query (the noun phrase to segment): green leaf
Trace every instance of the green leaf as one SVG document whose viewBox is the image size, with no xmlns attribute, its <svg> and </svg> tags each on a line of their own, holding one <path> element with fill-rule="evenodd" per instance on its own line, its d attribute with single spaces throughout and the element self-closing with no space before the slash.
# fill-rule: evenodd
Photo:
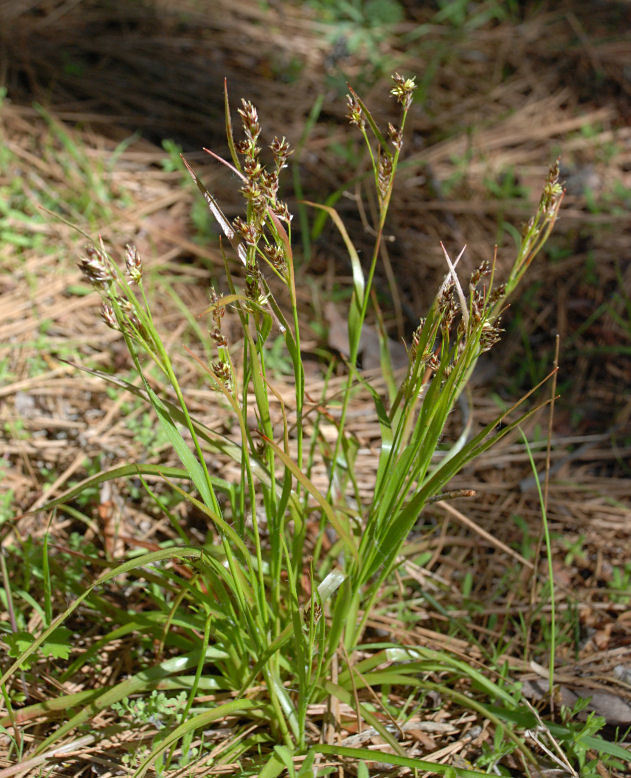
<svg viewBox="0 0 631 778">
<path fill-rule="evenodd" d="M 228 456 L 239 465 L 242 460 L 242 451 L 241 446 L 223 435 L 214 431 L 195 419 L 191 420 L 196 435 L 204 440 L 212 449 Z M 130 392 L 146 402 L 150 402 L 147 394 L 143 388 L 139 387 L 128 381 L 105 373 L 80 366 L 61 358 L 60 361 L 86 373 L 100 378 L 106 382 Z M 250 465 L 253 473 L 264 484 L 269 486 L 271 482 L 268 473 L 262 464 L 253 456 L 249 453 Z M 171 417 L 176 423 L 185 424 L 187 421 L 180 407 L 165 399 L 161 401 Z M 63 496 L 52 501 L 42 508 L 52 506 L 63 501 Z M 130 469 L 135 467 L 146 468 L 152 466 L 140 465 L 128 465 Z M 213 483 L 221 484 L 222 480 L 212 476 Z M 169 468 L 162 468 L 161 472 L 167 473 Z M 143 472 L 152 472 L 143 468 Z M 78 493 L 81 489 L 77 489 L 74 493 Z M 159 473 L 160 468 L 156 466 Z"/>
<path fill-rule="evenodd" d="M 357 766 L 357 778 L 370 778 L 369 772 L 365 762 L 361 761 Z"/>
<path fill-rule="evenodd" d="M 364 274 L 358 254 L 349 236 L 345 226 L 340 217 L 334 209 L 324 205 L 309 201 L 305 201 L 305 204 L 320 209 L 328 214 L 338 229 L 348 252 L 352 267 L 353 283 L 354 291 L 357 297 L 359 308 L 363 307 L 365 288 Z"/>
<path fill-rule="evenodd" d="M 316 753 L 312 750 L 310 750 L 304 760 L 300 769 L 298 773 L 298 778 L 310 778 L 314 775 L 313 764 L 315 760 Z"/>
<path fill-rule="evenodd" d="M 390 746 L 401 754 L 403 754 L 403 749 L 397 741 L 380 720 L 367 709 L 365 705 L 359 703 L 359 710 L 363 719 L 377 731 L 381 736 Z M 357 704 L 353 694 L 340 686 L 329 681 L 325 680 L 323 685 L 327 692 L 341 701 L 353 707 Z"/>
<path fill-rule="evenodd" d="M 268 438 L 264 438 L 267 444 L 272 447 L 274 451 L 285 467 L 290 470 L 299 483 L 312 495 L 325 514 L 327 518 L 345 544 L 349 552 L 355 557 L 357 556 L 357 549 L 352 535 L 346 521 L 342 521 L 341 517 L 327 501 L 310 479 L 304 474 L 293 460 L 276 444 Z"/>
<path fill-rule="evenodd" d="M 45 656 L 62 659 L 67 659 L 70 653 L 70 639 L 72 635 L 71 631 L 65 627 L 60 626 L 53 632 L 41 646 L 41 653 Z"/>
<path fill-rule="evenodd" d="M 211 510 L 215 505 L 216 501 L 213 497 L 212 488 L 205 476 L 202 466 L 191 450 L 178 430 L 165 405 L 153 390 L 146 384 L 146 389 L 150 401 L 158 416 L 159 423 L 202 498 L 205 505 Z"/>
<path fill-rule="evenodd" d="M 290 778 L 295 778 L 296 774 L 294 765 L 292 752 L 284 745 L 275 745 L 274 750 L 286 768 Z"/>
<path fill-rule="evenodd" d="M 19 631 L 3 635 L 3 641 L 7 643 L 9 647 L 8 654 L 10 656 L 17 657 L 31 646 L 35 640 L 35 637 L 27 631 Z"/>
<path fill-rule="evenodd" d="M 488 778 L 487 774 L 476 771 L 408 757 L 377 750 L 362 748 L 352 748 L 343 746 L 324 744 L 313 745 L 313 750 L 319 753 L 358 760 L 377 761 L 382 763 L 406 767 L 446 775 L 451 771 L 459 778 Z"/>
<path fill-rule="evenodd" d="M 258 778 L 277 778 L 285 768 L 285 765 L 275 750 L 258 774 Z"/>
</svg>

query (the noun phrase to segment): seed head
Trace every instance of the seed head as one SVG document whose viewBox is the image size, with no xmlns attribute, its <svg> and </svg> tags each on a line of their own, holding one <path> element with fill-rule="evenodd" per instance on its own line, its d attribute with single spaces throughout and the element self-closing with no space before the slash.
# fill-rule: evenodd
<svg viewBox="0 0 631 778">
<path fill-rule="evenodd" d="M 223 347 L 227 346 L 227 341 L 221 330 L 216 327 L 210 327 L 209 332 L 210 336 L 215 343 L 219 347 Z"/>
<path fill-rule="evenodd" d="M 255 146 L 261 131 L 257 110 L 249 100 L 242 99 L 242 107 L 238 109 L 238 113 L 240 114 L 246 138 Z"/>
<path fill-rule="evenodd" d="M 256 180 L 251 178 L 246 180 L 241 189 L 241 191 L 244 197 L 256 212 L 261 212 L 265 209 L 266 203 L 264 194 Z"/>
<path fill-rule="evenodd" d="M 129 278 L 132 283 L 139 284 L 142 279 L 142 264 L 136 246 L 132 244 L 127 244 L 125 247 L 125 257 L 126 267 Z"/>
<path fill-rule="evenodd" d="M 116 296 L 115 301 L 120 310 L 125 322 L 131 325 L 132 329 L 138 331 L 129 333 L 133 335 L 138 334 L 143 336 L 144 330 L 129 300 Z M 111 300 L 103 300 L 101 311 L 101 316 L 103 320 L 110 328 L 121 331 L 121 324 L 117 318 L 114 306 Z"/>
<path fill-rule="evenodd" d="M 491 270 L 491 263 L 487 260 L 483 260 L 479 266 L 474 270 L 471 276 L 469 285 L 471 290 L 472 290 L 477 286 L 481 279 L 487 277 Z"/>
<path fill-rule="evenodd" d="M 426 364 L 429 369 L 435 372 L 439 369 L 440 365 L 440 358 L 439 351 L 435 351 L 428 355 Z"/>
<path fill-rule="evenodd" d="M 232 226 L 235 232 L 249 245 L 256 245 L 260 237 L 260 229 L 259 225 L 253 222 L 246 222 L 241 217 L 237 217 L 232 221 Z"/>
<path fill-rule="evenodd" d="M 272 171 L 263 171 L 259 184 L 265 195 L 270 202 L 274 204 L 278 191 L 279 185 L 278 170 Z"/>
<path fill-rule="evenodd" d="M 86 256 L 79 261 L 78 266 L 86 280 L 91 284 L 97 288 L 104 288 L 113 281 L 115 277 L 108 260 L 103 253 L 92 246 L 85 246 Z"/>
<path fill-rule="evenodd" d="M 270 146 L 274 158 L 277 171 L 285 167 L 288 158 L 293 152 L 286 138 L 283 135 L 282 140 L 275 136 Z"/>
<path fill-rule="evenodd" d="M 353 93 L 346 95 L 348 113 L 347 111 L 347 118 L 351 125 L 356 125 L 363 131 L 365 127 L 365 120 L 361 106 L 357 97 Z"/>
<path fill-rule="evenodd" d="M 379 193 L 381 200 L 385 200 L 389 190 L 392 178 L 393 167 L 392 160 L 388 155 L 380 154 L 378 162 L 378 167 L 377 180 Z"/>
<path fill-rule="evenodd" d="M 119 328 L 114 309 L 112 305 L 109 301 L 105 300 L 102 304 L 101 311 L 101 317 L 107 326 L 113 329 L 118 330 Z"/>
<path fill-rule="evenodd" d="M 225 313 L 225 309 L 223 305 L 218 304 L 221 298 L 212 286 L 210 292 L 210 296 L 212 323 L 209 327 L 209 334 L 218 347 L 223 347 L 227 346 L 227 341 L 222 332 L 222 319 Z"/>
<path fill-rule="evenodd" d="M 437 302 L 438 309 L 441 313 L 445 314 L 453 304 L 455 288 L 455 284 L 451 279 L 445 283 L 440 291 Z"/>
<path fill-rule="evenodd" d="M 493 322 L 487 321 L 482 324 L 482 328 L 480 336 L 480 342 L 481 352 L 485 352 L 491 349 L 500 339 L 503 331 L 498 325 L 500 319 L 497 319 Z"/>
<path fill-rule="evenodd" d="M 396 151 L 400 151 L 402 147 L 403 143 L 403 136 L 401 130 L 396 128 L 392 123 L 388 123 L 388 129 L 389 137 L 392 144 Z"/>
<path fill-rule="evenodd" d="M 264 251 L 266 257 L 270 263 L 276 270 L 282 274 L 284 274 L 287 268 L 287 265 L 284 251 L 278 244 L 265 246 Z"/>
<path fill-rule="evenodd" d="M 556 208 L 563 193 L 563 188 L 559 183 L 559 159 L 550 168 L 544 187 L 540 203 L 540 207 L 546 216 L 552 216 Z"/>
<path fill-rule="evenodd" d="M 257 267 L 250 267 L 246 273 L 245 284 L 245 291 L 246 297 L 250 300 L 258 302 L 261 296 L 260 291 L 260 273 Z"/>
<path fill-rule="evenodd" d="M 116 300 L 126 320 L 141 336 L 144 335 L 144 330 L 129 299 L 117 297 Z"/>
<path fill-rule="evenodd" d="M 262 167 L 260 163 L 257 159 L 249 156 L 244 159 L 243 164 L 243 171 L 246 176 L 250 179 L 254 180 L 258 179 L 262 172 Z"/>
<path fill-rule="evenodd" d="M 210 366 L 215 376 L 226 388 L 230 389 L 232 376 L 229 364 L 222 360 L 214 360 Z"/>
<path fill-rule="evenodd" d="M 483 293 L 478 290 L 474 290 L 470 292 L 470 315 L 473 320 L 472 326 L 481 320 L 484 312 L 485 300 Z"/>
<path fill-rule="evenodd" d="M 506 293 L 506 284 L 502 283 L 495 287 L 490 293 L 488 297 L 488 304 L 491 306 L 495 305 L 498 301 L 504 297 Z"/>
<path fill-rule="evenodd" d="M 240 140 L 235 143 L 235 147 L 238 152 L 243 155 L 248 157 L 255 158 L 260 152 L 260 148 L 254 144 L 249 140 Z"/>
<path fill-rule="evenodd" d="M 413 94 L 417 86 L 414 79 L 416 77 L 406 78 L 397 73 L 393 73 L 392 78 L 395 85 L 390 91 L 390 92 L 403 107 L 406 112 L 409 108 L 413 98 Z"/>
<path fill-rule="evenodd" d="M 409 355 L 411 363 L 415 362 L 418 355 L 418 351 L 424 326 L 425 326 L 426 320 L 425 318 L 420 318 L 419 323 L 412 335 L 412 342 Z"/>
<path fill-rule="evenodd" d="M 287 204 L 283 201 L 278 201 L 273 205 L 272 209 L 274 213 L 280 220 L 284 221 L 288 224 L 290 223 L 293 217 L 289 210 Z"/>
</svg>

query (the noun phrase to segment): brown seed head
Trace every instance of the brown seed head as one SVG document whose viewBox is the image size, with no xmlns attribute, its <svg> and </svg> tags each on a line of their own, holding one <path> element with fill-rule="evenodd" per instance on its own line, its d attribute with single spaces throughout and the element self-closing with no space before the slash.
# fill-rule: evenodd
<svg viewBox="0 0 631 778">
<path fill-rule="evenodd" d="M 550 169 L 544 187 L 540 203 L 540 207 L 543 209 L 546 216 L 551 216 L 554 212 L 563 194 L 563 188 L 559 183 L 559 160 L 557 159 Z"/>
<path fill-rule="evenodd" d="M 275 215 L 280 219 L 288 224 L 290 223 L 293 217 L 288 208 L 287 204 L 283 201 L 278 201 L 273 205 L 272 209 Z"/>
<path fill-rule="evenodd" d="M 257 212 L 264 210 L 266 203 L 264 194 L 259 185 L 255 179 L 247 179 L 241 189 L 244 197 L 252 206 Z"/>
<path fill-rule="evenodd" d="M 224 360 L 216 360 L 211 363 L 211 369 L 218 380 L 227 388 L 231 388 L 231 372 L 230 367 Z"/>
<path fill-rule="evenodd" d="M 260 226 L 254 222 L 247 222 L 240 217 L 236 217 L 232 222 L 232 226 L 235 232 L 249 245 L 256 245 L 260 237 Z"/>
<path fill-rule="evenodd" d="M 139 254 L 135 245 L 131 244 L 127 244 L 125 247 L 125 259 L 126 267 L 129 278 L 132 283 L 139 284 L 142 279 L 142 263 Z"/>
<path fill-rule="evenodd" d="M 349 94 L 346 96 L 347 104 L 347 118 L 351 125 L 357 125 L 362 131 L 365 127 L 365 120 L 361 106 L 357 98 L 354 94 Z"/>
<path fill-rule="evenodd" d="M 394 148 L 398 151 L 402 148 L 403 142 L 403 138 L 401 130 L 396 128 L 392 123 L 389 123 L 388 128 L 389 137 L 392 144 Z"/>
<path fill-rule="evenodd" d="M 271 203 L 275 202 L 279 186 L 278 172 L 276 170 L 272 171 L 263 171 L 259 184 L 265 195 Z"/>
<path fill-rule="evenodd" d="M 277 170 L 279 170 L 286 166 L 287 159 L 293 152 L 286 138 L 283 135 L 282 140 L 275 136 L 270 146 L 270 148 L 273 154 Z"/>
<path fill-rule="evenodd" d="M 286 272 L 287 266 L 285 255 L 283 249 L 276 244 L 265 246 L 264 251 L 266 256 L 271 265 L 277 270 L 282 273 Z"/>
<path fill-rule="evenodd" d="M 497 326 L 500 320 L 498 319 L 492 323 L 488 321 L 482 325 L 482 331 L 480 337 L 480 342 L 481 352 L 485 352 L 489 350 L 500 340 L 503 330 Z"/>
<path fill-rule="evenodd" d="M 238 113 L 240 114 L 246 138 L 254 144 L 256 144 L 261 131 L 257 110 L 249 100 L 242 99 L 242 107 L 238 109 Z"/>
<path fill-rule="evenodd" d="M 389 190 L 392 178 L 393 167 L 392 160 L 388 155 L 380 154 L 378 162 L 378 171 L 377 178 L 379 194 L 382 200 L 385 200 Z"/>
<path fill-rule="evenodd" d="M 227 341 L 220 329 L 216 327 L 213 327 L 209 329 L 210 338 L 211 337 L 218 347 L 223 347 L 227 346 Z"/>
<path fill-rule="evenodd" d="M 109 301 L 105 300 L 102 304 L 101 311 L 101 317 L 107 326 L 115 330 L 119 330 L 118 322 L 116 318 L 115 312 L 113 307 Z"/>
<path fill-rule="evenodd" d="M 262 167 L 256 158 L 250 157 L 252 156 L 247 156 L 243 161 L 243 171 L 246 176 L 251 179 L 258 179 L 262 172 Z"/>
<path fill-rule="evenodd" d="M 114 281 L 115 277 L 108 260 L 104 254 L 92 246 L 85 246 L 86 256 L 78 262 L 78 266 L 84 277 L 89 283 L 98 288 L 103 288 Z"/>
</svg>

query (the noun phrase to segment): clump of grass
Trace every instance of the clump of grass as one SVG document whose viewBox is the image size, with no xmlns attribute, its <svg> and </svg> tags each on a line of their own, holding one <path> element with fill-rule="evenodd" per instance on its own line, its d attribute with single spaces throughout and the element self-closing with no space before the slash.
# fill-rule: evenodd
<svg viewBox="0 0 631 778">
<path fill-rule="evenodd" d="M 334 209 L 318 205 L 340 230 L 352 265 L 353 286 L 348 315 L 349 360 L 332 449 L 324 445 L 320 422 L 332 419 L 323 402 L 307 408 L 290 213 L 278 196 L 280 175 L 292 151 L 284 138 L 274 138 L 266 153 L 256 107 L 244 100 L 238 110 L 243 136 L 235 141 L 226 91 L 226 122 L 231 161 L 222 160 L 240 181 L 245 213 L 231 222 L 188 164 L 189 171 L 232 250 L 225 251 L 226 291 L 210 290 L 208 329 L 215 353 L 209 363 L 196 365 L 236 418 L 240 442 L 222 437 L 193 416 L 152 313 L 143 283 L 143 262 L 133 245 L 126 248 L 124 272 L 100 243 L 89 247 L 79 267 L 103 298 L 103 319 L 123 335 L 142 385 L 114 380 L 152 405 L 161 428 L 182 463 L 180 469 L 131 463 L 90 479 L 49 506 L 70 500 L 80 490 L 117 476 L 139 476 L 158 506 L 164 505 L 143 478 L 147 474 L 161 474 L 167 487 L 208 518 L 206 542 L 193 543 L 183 523 L 164 507 L 180 541 L 128 560 L 103 574 L 31 642 L 0 680 L 8 701 L 7 682 L 83 601 L 94 601 L 97 588 L 122 575 L 150 578 L 151 586 L 143 616 L 117 614 L 125 623 L 100 639 L 99 646 L 118 638 L 121 629 L 137 632 L 167 658 L 125 680 L 65 705 L 77 711 L 35 749 L 44 754 L 67 733 L 112 706 L 121 716 L 130 706 L 118 704 L 133 695 L 147 694 L 160 683 L 185 694 L 170 713 L 171 725 L 160 730 L 132 775 L 143 776 L 151 766 L 159 773 L 190 752 L 196 734 L 231 720 L 234 734 L 212 750 L 211 763 L 238 762 L 242 775 L 312 774 L 323 753 L 353 760 L 366 775 L 365 760 L 462 775 L 480 774 L 409 757 L 399 742 L 400 729 L 385 725 L 366 689 L 404 686 L 411 694 L 437 693 L 494 721 L 506 735 L 506 750 L 527 766 L 537 760 L 497 710 L 515 708 L 517 693 L 509 681 L 494 682 L 449 653 L 391 643 L 373 644 L 366 628 L 387 582 L 405 554 L 405 542 L 427 503 L 441 498 L 449 481 L 465 465 L 522 422 L 530 411 L 517 412 L 521 401 L 468 441 L 461 440 L 438 460 L 435 456 L 449 417 L 478 360 L 499 339 L 501 312 L 554 226 L 562 196 L 556 165 L 550 170 L 536 214 L 525 227 L 517 258 L 505 283 L 496 284 L 494 259 L 479 266 L 465 285 L 456 272 L 464 248 L 454 262 L 444 250 L 448 270 L 432 304 L 413 334 L 407 370 L 399 377 L 391 370 L 386 343 L 382 343 L 382 366 L 388 388 L 387 398 L 372 388 L 357 366 L 360 337 L 371 308 L 371 290 L 416 81 L 395 74 L 391 92 L 400 107 L 400 122 L 383 133 L 365 104 L 352 89 L 348 96 L 348 119 L 360 131 L 371 159 L 378 207 L 374 249 L 364 270 L 349 234 Z M 346 427 L 351 398 L 359 383 L 371 390 L 379 420 L 382 444 L 372 496 L 362 499 L 354 470 L 355 439 Z M 333 700 L 353 707 L 359 726 L 373 727 L 386 745 L 380 752 L 327 742 L 320 706 Z M 280 429 L 273 423 L 276 393 L 268 364 L 282 336 L 295 387 L 293 409 L 280 404 Z M 242 335 L 241 358 L 236 362 L 221 321 L 228 306 L 238 314 Z M 207 464 L 212 453 L 236 461 L 241 477 L 228 483 Z M 319 451 L 328 463 L 328 487 L 320 490 L 312 475 Z M 458 679 L 471 681 L 481 692 L 481 699 L 457 691 Z M 148 377 L 147 358 L 164 380 L 160 390 Z M 266 279 L 276 277 L 288 303 L 282 304 Z"/>
</svg>

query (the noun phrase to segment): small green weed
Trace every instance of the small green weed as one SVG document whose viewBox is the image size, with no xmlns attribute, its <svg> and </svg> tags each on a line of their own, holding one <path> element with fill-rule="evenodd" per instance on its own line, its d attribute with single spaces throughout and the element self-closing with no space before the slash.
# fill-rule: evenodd
<svg viewBox="0 0 631 778">
<path fill-rule="evenodd" d="M 121 717 L 133 722 L 145 724 L 150 723 L 159 730 L 174 723 L 177 719 L 179 713 L 186 707 L 187 699 L 185 691 L 173 696 L 167 696 L 164 692 L 153 690 L 149 695 L 132 699 L 126 698 L 112 705 L 112 710 Z"/>
<path fill-rule="evenodd" d="M 631 562 L 626 562 L 620 566 L 614 566 L 611 571 L 611 579 L 607 584 L 612 591 L 611 596 L 612 601 L 625 605 L 631 603 Z"/>
</svg>

